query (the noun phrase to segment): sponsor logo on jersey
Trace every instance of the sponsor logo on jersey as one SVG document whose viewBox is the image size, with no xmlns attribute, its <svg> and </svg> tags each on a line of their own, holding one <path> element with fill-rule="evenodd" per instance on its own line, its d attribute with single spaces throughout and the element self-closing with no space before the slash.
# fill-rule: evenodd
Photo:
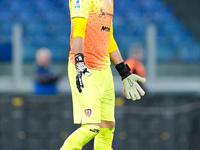
<svg viewBox="0 0 200 150">
<path fill-rule="evenodd" d="M 110 28 L 105 26 L 102 26 L 101 31 L 105 31 L 110 32 Z"/>
<path fill-rule="evenodd" d="M 75 8 L 80 8 L 80 0 L 76 0 L 75 3 Z"/>
<path fill-rule="evenodd" d="M 92 110 L 90 109 L 85 109 L 85 115 L 88 117 L 90 117 L 92 112 Z"/>
</svg>

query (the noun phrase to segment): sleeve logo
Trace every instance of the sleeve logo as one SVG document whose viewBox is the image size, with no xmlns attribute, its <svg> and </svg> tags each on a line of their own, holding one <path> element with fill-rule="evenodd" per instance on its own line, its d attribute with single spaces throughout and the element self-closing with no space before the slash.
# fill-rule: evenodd
<svg viewBox="0 0 200 150">
<path fill-rule="evenodd" d="M 80 8 L 80 0 L 76 0 L 75 4 L 75 8 Z"/>
<path fill-rule="evenodd" d="M 90 109 L 85 109 L 85 115 L 88 117 L 90 117 L 92 112 L 92 110 Z"/>
</svg>

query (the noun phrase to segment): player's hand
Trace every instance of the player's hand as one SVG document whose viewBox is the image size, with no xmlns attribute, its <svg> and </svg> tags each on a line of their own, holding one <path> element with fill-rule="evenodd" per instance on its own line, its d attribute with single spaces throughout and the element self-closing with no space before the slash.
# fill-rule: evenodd
<svg viewBox="0 0 200 150">
<path fill-rule="evenodd" d="M 84 88 L 84 73 L 86 76 L 90 76 L 91 74 L 91 73 L 87 67 L 86 66 L 84 62 L 84 58 L 83 54 L 79 53 L 75 55 L 75 64 L 77 72 L 76 79 L 76 84 L 77 88 L 80 93 L 82 92 L 82 88 Z"/>
<path fill-rule="evenodd" d="M 146 79 L 139 76 L 135 74 L 130 73 L 130 69 L 128 65 L 126 64 L 125 66 L 124 62 L 122 62 L 120 63 L 115 66 L 117 70 L 122 78 L 122 81 L 123 83 L 126 96 L 127 99 L 138 100 L 142 97 L 140 96 L 144 96 L 145 92 L 144 91 L 137 82 L 138 81 L 143 83 L 147 80 Z"/>
<path fill-rule="evenodd" d="M 126 77 L 126 78 L 122 80 L 124 87 L 124 89 L 126 96 L 127 99 L 138 100 L 142 97 L 140 96 L 144 96 L 145 94 L 144 90 L 143 90 L 137 82 L 138 81 L 143 83 L 147 80 L 146 79 L 139 76 L 135 74 L 130 74 L 130 75 Z"/>
</svg>

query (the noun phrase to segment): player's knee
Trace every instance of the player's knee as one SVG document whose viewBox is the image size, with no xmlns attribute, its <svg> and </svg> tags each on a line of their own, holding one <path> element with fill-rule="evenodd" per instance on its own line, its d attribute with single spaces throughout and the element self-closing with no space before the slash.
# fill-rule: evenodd
<svg viewBox="0 0 200 150">
<path fill-rule="evenodd" d="M 99 127 L 104 128 L 115 128 L 115 122 L 107 121 L 102 120 L 101 122 L 101 126 Z"/>
</svg>

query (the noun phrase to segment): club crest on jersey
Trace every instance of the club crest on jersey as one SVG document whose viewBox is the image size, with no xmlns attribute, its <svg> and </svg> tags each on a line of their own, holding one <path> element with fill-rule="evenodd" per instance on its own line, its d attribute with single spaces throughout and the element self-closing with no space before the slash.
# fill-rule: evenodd
<svg viewBox="0 0 200 150">
<path fill-rule="evenodd" d="M 74 0 L 76 1 L 75 4 L 75 8 L 80 8 L 80 0 Z"/>
<path fill-rule="evenodd" d="M 92 110 L 90 109 L 85 109 L 85 115 L 88 117 L 90 117 L 92 112 Z"/>
</svg>

